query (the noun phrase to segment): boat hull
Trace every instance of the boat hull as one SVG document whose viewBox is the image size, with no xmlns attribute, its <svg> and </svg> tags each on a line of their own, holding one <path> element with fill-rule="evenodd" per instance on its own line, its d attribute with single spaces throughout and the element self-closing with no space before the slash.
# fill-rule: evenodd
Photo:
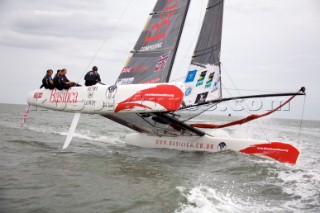
<svg viewBox="0 0 320 213">
<path fill-rule="evenodd" d="M 40 89 L 30 92 L 27 97 L 27 101 L 29 105 L 52 110 L 70 112 L 77 112 L 89 114 L 98 114 L 103 115 L 115 113 L 135 113 L 158 112 L 174 111 L 180 109 L 184 94 L 184 84 L 177 82 L 175 83 L 151 84 L 110 85 L 102 85 L 98 84 L 93 86 L 85 87 L 72 87 L 67 90 L 59 90 L 55 89 L 51 90 L 47 89 Z"/>
<path fill-rule="evenodd" d="M 184 136 L 178 137 L 162 137 L 152 136 L 144 134 L 138 133 L 134 133 L 132 134 L 128 134 L 125 138 L 125 143 L 129 145 L 148 148 L 163 148 L 179 150 L 186 151 L 195 151 L 218 152 L 228 150 L 239 152 L 246 154 L 255 155 L 266 158 L 275 160 L 284 163 L 295 164 L 297 161 L 300 153 L 298 149 L 293 144 L 282 142 L 270 142 L 262 140 L 242 139 L 227 138 L 213 137 L 207 135 L 199 137 L 188 137 Z"/>
</svg>

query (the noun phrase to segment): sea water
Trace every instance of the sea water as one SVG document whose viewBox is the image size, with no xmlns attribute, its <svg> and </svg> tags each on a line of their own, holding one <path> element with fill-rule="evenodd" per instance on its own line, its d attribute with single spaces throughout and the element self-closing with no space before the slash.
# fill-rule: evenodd
<svg viewBox="0 0 320 213">
<path fill-rule="evenodd" d="M 302 152 L 297 165 L 289 165 L 230 151 L 216 153 L 186 152 L 164 149 L 148 149 L 124 145 L 123 137 L 132 131 L 99 115 L 82 115 L 72 142 L 66 150 L 61 150 L 74 114 L 32 109 L 24 129 L 19 128 L 24 106 L 0 104 L 0 212 L 168 212 L 186 213 L 199 212 L 320 212 L 320 121 L 304 121 L 299 138 L 300 120 L 264 119 L 243 125 L 226 129 L 208 131 L 213 135 L 226 137 L 249 138 L 290 141 L 297 142 Z"/>
</svg>

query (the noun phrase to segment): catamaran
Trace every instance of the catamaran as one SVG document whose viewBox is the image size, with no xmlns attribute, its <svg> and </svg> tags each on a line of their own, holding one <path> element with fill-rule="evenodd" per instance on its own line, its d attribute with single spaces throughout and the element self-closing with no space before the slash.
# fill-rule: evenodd
<svg viewBox="0 0 320 213">
<path fill-rule="evenodd" d="M 214 129 L 242 124 L 258 118 L 266 116 L 274 112 L 292 100 L 296 96 L 305 95 L 305 89 L 290 93 L 267 94 L 233 97 L 223 97 L 222 93 L 220 56 L 221 48 L 223 10 L 224 0 L 209 0 L 198 39 L 190 65 L 183 82 L 169 82 L 171 73 L 177 50 L 191 0 L 158 0 L 147 22 L 126 63 L 114 85 L 97 85 L 86 87 L 73 87 L 67 90 L 47 89 L 38 89 L 28 94 L 27 100 L 29 105 L 57 111 L 71 112 L 75 114 L 66 140 L 63 149 L 67 148 L 72 138 L 81 114 L 98 114 L 131 129 L 136 132 L 125 136 L 125 144 L 150 148 L 164 148 L 188 151 L 198 151 L 217 152 L 225 150 L 231 150 L 247 154 L 257 155 L 285 163 L 296 164 L 300 152 L 295 144 L 287 142 L 232 138 L 215 137 L 205 132 L 204 128 Z M 199 114 L 189 113 L 191 109 L 200 109 L 204 112 L 213 106 L 226 101 L 241 99 L 271 97 L 275 96 L 290 96 L 288 100 L 275 109 L 266 113 L 258 115 L 251 115 L 242 119 L 224 124 L 192 123 L 193 119 Z"/>
</svg>

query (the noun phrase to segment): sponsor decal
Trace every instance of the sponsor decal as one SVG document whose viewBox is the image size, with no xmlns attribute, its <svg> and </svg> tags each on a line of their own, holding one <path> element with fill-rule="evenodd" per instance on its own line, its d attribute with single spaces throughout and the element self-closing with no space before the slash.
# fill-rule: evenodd
<svg viewBox="0 0 320 213">
<path fill-rule="evenodd" d="M 188 96 L 191 94 L 192 90 L 192 88 L 190 87 L 188 87 L 185 92 L 185 95 Z"/>
<path fill-rule="evenodd" d="M 56 89 L 53 89 L 51 92 L 50 98 L 50 102 L 60 103 L 77 103 L 78 101 L 78 92 L 73 92 L 69 90 L 66 90 L 60 91 Z"/>
<path fill-rule="evenodd" d="M 218 149 L 219 150 L 221 151 L 226 150 L 227 146 L 225 142 L 221 142 L 220 144 L 219 142 Z"/>
<path fill-rule="evenodd" d="M 156 139 L 155 142 L 155 144 L 161 146 L 176 147 L 180 147 L 189 148 L 195 150 L 193 149 L 208 150 L 214 150 L 214 144 L 199 143 L 191 142 L 182 141 L 174 140 Z"/>
<path fill-rule="evenodd" d="M 161 56 L 160 57 L 154 69 L 154 73 L 155 72 L 159 71 L 165 68 L 166 66 L 166 64 L 168 60 L 170 53 L 171 52 L 167 53 Z"/>
<path fill-rule="evenodd" d="M 148 66 L 142 65 L 143 66 L 135 67 L 124 67 L 122 71 L 122 73 L 131 73 L 142 72 L 148 69 Z"/>
<path fill-rule="evenodd" d="M 119 103 L 114 111 L 119 112 L 125 110 L 130 110 L 136 108 L 134 107 L 139 107 L 147 109 L 151 109 L 150 107 L 143 104 L 143 101 L 152 102 L 153 102 L 162 106 L 168 111 L 175 110 L 179 109 L 182 102 L 183 96 L 183 94 L 181 90 L 177 87 L 173 85 L 157 85 L 157 86 L 145 89 L 140 91 L 123 101 Z"/>
<path fill-rule="evenodd" d="M 97 86 L 92 86 L 94 87 L 89 87 L 87 88 L 88 94 L 88 99 L 89 99 L 93 98 L 95 90 L 96 92 L 98 88 Z"/>
<path fill-rule="evenodd" d="M 161 42 L 159 43 L 158 43 L 142 47 L 140 50 L 141 51 L 151 51 L 161 48 L 163 43 Z"/>
<path fill-rule="evenodd" d="M 122 71 L 122 73 L 130 73 L 132 68 L 130 67 L 124 67 Z"/>
<path fill-rule="evenodd" d="M 195 102 L 196 104 L 199 103 L 197 104 L 205 102 L 206 99 L 208 95 L 208 92 L 206 92 L 204 93 L 198 94 Z"/>
<path fill-rule="evenodd" d="M 38 92 L 34 93 L 34 94 L 33 98 L 37 99 L 42 98 L 43 93 L 41 92 Z"/>
<path fill-rule="evenodd" d="M 114 109 L 114 103 L 112 102 L 113 103 L 109 102 L 104 102 L 103 105 L 103 107 L 111 109 Z"/>
<path fill-rule="evenodd" d="M 210 73 L 210 74 L 206 82 L 205 87 L 206 88 L 210 88 L 212 84 L 215 72 L 214 72 Z"/>
<path fill-rule="evenodd" d="M 105 94 L 106 96 L 107 101 L 103 103 L 103 107 L 111 109 L 114 109 L 114 103 L 115 99 L 114 99 L 117 92 L 117 85 L 112 85 L 108 87 Z"/>
<path fill-rule="evenodd" d="M 216 91 L 219 89 L 218 82 L 215 82 L 212 90 L 211 89 L 211 93 L 212 93 Z"/>
<path fill-rule="evenodd" d="M 190 70 L 187 75 L 187 77 L 185 81 L 185 83 L 193 82 L 195 78 L 197 71 L 198 70 Z"/>
<path fill-rule="evenodd" d="M 159 77 L 156 78 L 148 81 L 142 82 L 139 83 L 143 84 L 147 84 L 156 83 L 160 81 L 162 79 Z"/>
<path fill-rule="evenodd" d="M 145 44 L 149 42 L 158 40 L 163 39 L 165 39 L 166 35 L 167 32 L 170 27 L 171 22 L 171 18 L 175 13 L 176 10 L 178 6 L 179 1 L 177 0 L 166 0 L 166 3 L 163 10 L 159 12 L 160 16 L 153 25 L 151 25 L 146 34 L 146 36 L 144 42 Z"/>
<path fill-rule="evenodd" d="M 93 91 L 89 91 L 88 94 L 87 98 L 88 96 L 88 100 L 89 99 L 93 98 L 94 92 Z"/>
<path fill-rule="evenodd" d="M 196 86 L 197 87 L 202 85 L 204 81 L 207 71 L 205 70 L 206 71 L 202 71 L 197 81 Z"/>
<path fill-rule="evenodd" d="M 98 87 L 96 86 L 89 86 L 91 87 L 87 87 L 87 91 L 97 91 L 98 89 Z"/>
<path fill-rule="evenodd" d="M 130 77 L 132 78 L 124 78 L 118 79 L 116 84 L 121 84 L 119 85 L 126 84 L 132 84 L 132 83 L 134 79 L 134 77 Z"/>
<path fill-rule="evenodd" d="M 295 147 L 290 144 L 283 143 L 279 142 L 272 142 L 270 143 L 253 145 L 247 148 L 240 150 L 240 152 L 248 154 L 258 154 L 266 156 L 279 161 L 279 162 L 286 163 L 295 164 L 299 155 L 299 151 Z"/>
<path fill-rule="evenodd" d="M 96 101 L 92 100 L 84 100 L 83 102 L 85 106 L 91 105 L 89 106 L 95 106 Z"/>
<path fill-rule="evenodd" d="M 117 85 L 112 85 L 108 87 L 106 91 L 106 97 L 107 99 L 111 99 L 115 97 L 117 90 Z"/>
</svg>

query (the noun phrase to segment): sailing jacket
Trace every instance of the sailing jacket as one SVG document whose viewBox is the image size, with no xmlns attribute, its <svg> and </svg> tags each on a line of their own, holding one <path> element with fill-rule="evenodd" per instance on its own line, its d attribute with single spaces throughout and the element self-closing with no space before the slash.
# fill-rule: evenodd
<svg viewBox="0 0 320 213">
<path fill-rule="evenodd" d="M 92 71 L 94 70 L 90 71 L 86 74 L 84 78 L 85 82 L 85 86 L 90 86 L 94 85 L 99 82 L 101 82 L 100 76 L 98 72 L 96 71 Z"/>
<path fill-rule="evenodd" d="M 54 85 L 49 82 L 52 81 L 52 77 L 50 75 L 46 74 L 42 80 L 42 84 L 40 88 L 44 87 L 46 89 L 53 89 L 54 87 Z"/>
</svg>

